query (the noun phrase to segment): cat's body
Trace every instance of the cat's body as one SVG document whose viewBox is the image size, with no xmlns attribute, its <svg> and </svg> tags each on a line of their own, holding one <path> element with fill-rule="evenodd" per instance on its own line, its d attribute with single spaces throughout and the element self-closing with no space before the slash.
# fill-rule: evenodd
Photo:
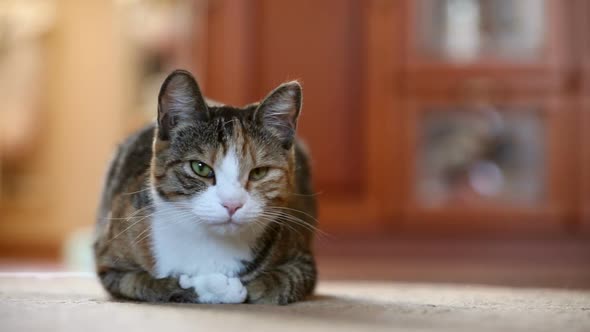
<svg viewBox="0 0 590 332">
<path fill-rule="evenodd" d="M 160 94 L 158 122 L 129 137 L 119 148 L 108 172 L 98 217 L 95 253 L 98 274 L 106 290 L 116 297 L 145 301 L 172 301 L 214 303 L 239 303 L 243 302 L 284 304 L 300 300 L 311 293 L 315 285 L 316 271 L 311 249 L 316 210 L 310 179 L 310 172 L 306 154 L 293 135 L 301 103 L 300 87 L 295 82 L 281 86 L 261 103 L 239 108 L 206 105 L 191 75 L 178 70 L 165 81 Z"/>
</svg>

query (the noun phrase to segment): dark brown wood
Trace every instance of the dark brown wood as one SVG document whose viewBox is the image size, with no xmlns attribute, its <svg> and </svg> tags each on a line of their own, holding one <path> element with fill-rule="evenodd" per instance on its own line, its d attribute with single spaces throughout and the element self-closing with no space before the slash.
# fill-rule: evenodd
<svg viewBox="0 0 590 332">
<path fill-rule="evenodd" d="M 365 104 L 367 108 L 369 119 L 369 124 L 368 136 L 370 177 L 368 199 L 378 204 L 375 208 L 379 209 L 377 213 L 373 212 L 373 216 L 388 221 L 381 223 L 388 229 L 395 228 L 402 218 L 401 213 L 406 189 L 403 185 L 404 171 L 404 165 L 401 161 L 405 159 L 404 152 L 404 122 L 400 117 L 403 113 L 396 91 L 399 90 L 399 82 L 395 80 L 395 72 L 399 70 L 402 60 L 401 54 L 399 47 L 402 43 L 403 33 L 395 23 L 401 20 L 403 13 L 403 2 L 371 1 L 367 12 L 366 49 L 365 57 L 367 65 L 365 88 Z"/>
<path fill-rule="evenodd" d="M 581 138 L 580 151 L 582 154 L 581 172 L 582 180 L 582 190 L 580 204 L 581 223 L 585 232 L 590 233 L 590 2 L 580 0 L 581 5 L 580 10 L 582 23 L 579 34 L 579 42 L 583 45 L 582 68 L 582 84 L 581 129 L 582 133 Z"/>
<path fill-rule="evenodd" d="M 202 49 L 198 54 L 201 58 L 197 66 L 202 72 L 200 76 L 204 92 L 208 97 L 233 105 L 243 105 L 255 101 L 255 94 L 253 78 L 254 74 L 255 41 L 256 35 L 254 30 L 257 11 L 257 2 L 253 0 L 234 1 L 230 0 L 220 0 L 216 1 L 209 1 L 206 10 L 206 27 L 200 27 L 197 37 L 201 40 L 199 44 Z"/>
<path fill-rule="evenodd" d="M 304 90 L 304 106 L 299 133 L 309 144 L 314 156 L 314 170 L 317 190 L 329 196 L 354 196 L 366 186 L 367 174 L 364 132 L 367 128 L 367 112 L 362 102 L 362 62 L 361 35 L 362 27 L 360 2 L 351 0 L 305 1 L 283 1 L 261 0 L 257 26 L 257 94 L 263 96 L 280 83 L 287 80 L 298 79 L 302 81 Z"/>
<path fill-rule="evenodd" d="M 581 108 L 582 118 L 581 124 L 582 132 L 582 142 L 578 145 L 581 149 L 580 152 L 582 155 L 582 163 L 581 161 L 582 168 L 581 175 L 582 179 L 581 183 L 580 204 L 580 215 L 581 225 L 584 232 L 590 233 L 590 98 L 585 98 Z"/>
</svg>

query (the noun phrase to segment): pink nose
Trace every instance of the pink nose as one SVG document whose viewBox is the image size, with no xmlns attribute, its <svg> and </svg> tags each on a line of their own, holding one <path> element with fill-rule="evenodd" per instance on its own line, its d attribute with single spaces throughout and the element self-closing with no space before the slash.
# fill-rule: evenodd
<svg viewBox="0 0 590 332">
<path fill-rule="evenodd" d="M 241 202 L 227 202 L 223 203 L 223 205 L 226 209 L 231 217 L 232 216 L 233 216 L 237 210 L 241 208 L 243 205 L 243 203 Z"/>
</svg>

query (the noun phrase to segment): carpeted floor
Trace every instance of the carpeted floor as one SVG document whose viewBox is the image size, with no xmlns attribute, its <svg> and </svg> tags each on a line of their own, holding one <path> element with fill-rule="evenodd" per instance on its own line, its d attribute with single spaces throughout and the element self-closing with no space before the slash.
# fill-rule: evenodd
<svg viewBox="0 0 590 332">
<path fill-rule="evenodd" d="M 114 330 L 174 332 L 181 331 L 213 331 L 220 330 L 253 332 L 270 331 L 491 331 L 590 331 L 590 291 L 538 289 L 524 289 L 497 287 L 454 285 L 391 283 L 337 282 L 332 281 L 320 283 L 317 296 L 308 301 L 284 307 L 243 305 L 161 305 L 115 302 L 109 300 L 102 291 L 95 279 L 89 276 L 80 276 L 49 274 L 0 274 L 0 331 L 110 331 Z"/>
</svg>

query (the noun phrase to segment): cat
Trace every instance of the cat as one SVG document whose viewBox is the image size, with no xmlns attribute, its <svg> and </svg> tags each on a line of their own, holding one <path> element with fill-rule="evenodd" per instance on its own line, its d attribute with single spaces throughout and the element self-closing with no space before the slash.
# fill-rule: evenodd
<svg viewBox="0 0 590 332">
<path fill-rule="evenodd" d="M 317 221 L 308 154 L 295 134 L 302 103 L 302 87 L 295 81 L 282 84 L 261 101 L 241 108 L 213 104 L 204 98 L 196 81 L 189 71 L 177 70 L 169 75 L 162 84 L 158 99 L 157 120 L 125 140 L 118 148 L 107 174 L 98 213 L 94 249 L 97 274 L 105 290 L 114 298 L 152 302 L 243 303 L 287 304 L 305 299 L 315 288 L 317 273 L 312 244 Z"/>
</svg>

